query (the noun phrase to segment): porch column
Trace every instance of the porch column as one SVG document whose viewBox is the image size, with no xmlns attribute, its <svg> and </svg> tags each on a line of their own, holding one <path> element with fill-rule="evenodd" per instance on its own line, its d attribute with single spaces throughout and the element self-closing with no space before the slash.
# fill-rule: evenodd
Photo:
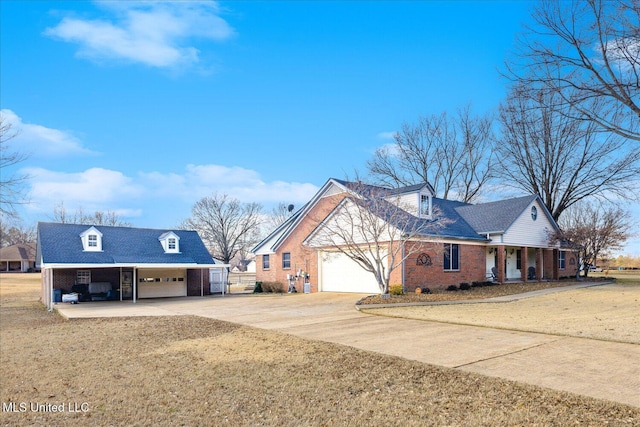
<svg viewBox="0 0 640 427">
<path fill-rule="evenodd" d="M 528 247 L 525 246 L 520 248 L 521 270 L 521 279 L 524 283 L 528 281 Z"/>
<path fill-rule="evenodd" d="M 135 267 L 133 267 L 133 301 L 134 305 L 136 303 L 137 291 L 137 268 Z"/>
<path fill-rule="evenodd" d="M 543 256 L 542 251 L 543 253 L 543 249 L 539 248 L 536 248 L 535 252 L 536 264 L 536 277 L 538 281 L 541 281 L 543 277 L 543 259 L 542 261 Z"/>
<path fill-rule="evenodd" d="M 505 250 L 505 245 L 501 245 L 497 247 L 497 273 L 498 271 L 497 277 L 497 281 L 502 284 L 505 280 L 505 259 L 506 255 Z"/>
<path fill-rule="evenodd" d="M 552 264 L 553 268 L 553 280 L 558 280 L 559 278 L 559 250 L 554 248 L 552 254 L 553 260 Z"/>
</svg>

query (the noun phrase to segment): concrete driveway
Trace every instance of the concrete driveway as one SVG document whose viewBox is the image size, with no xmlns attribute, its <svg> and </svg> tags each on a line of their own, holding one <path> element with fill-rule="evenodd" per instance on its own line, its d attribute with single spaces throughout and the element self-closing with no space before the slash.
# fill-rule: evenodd
<svg viewBox="0 0 640 427">
<path fill-rule="evenodd" d="M 57 304 L 56 309 L 67 318 L 174 315 L 197 315 L 287 333 L 310 339 L 336 343 L 403 358 L 585 395 L 640 407 L 640 346 L 636 345 L 603 341 L 434 322 L 383 317 L 359 313 L 353 304 L 364 295 L 348 294 L 318 293 L 313 294 L 257 295 L 239 295 L 146 300 L 131 302 L 100 302 L 77 304 Z"/>
</svg>

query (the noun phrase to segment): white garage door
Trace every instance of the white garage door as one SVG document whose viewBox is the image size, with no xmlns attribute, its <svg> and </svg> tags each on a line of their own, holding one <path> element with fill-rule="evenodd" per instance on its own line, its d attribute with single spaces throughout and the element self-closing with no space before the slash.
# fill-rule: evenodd
<svg viewBox="0 0 640 427">
<path fill-rule="evenodd" d="M 341 253 L 331 252 L 321 252 L 319 256 L 319 269 L 320 283 L 319 290 L 322 292 L 351 292 L 358 293 L 379 294 L 380 290 L 373 273 L 366 271 L 346 255 Z"/>
<path fill-rule="evenodd" d="M 141 269 L 137 271 L 137 298 L 151 298 L 168 297 L 187 296 L 186 270 L 156 269 Z"/>
</svg>

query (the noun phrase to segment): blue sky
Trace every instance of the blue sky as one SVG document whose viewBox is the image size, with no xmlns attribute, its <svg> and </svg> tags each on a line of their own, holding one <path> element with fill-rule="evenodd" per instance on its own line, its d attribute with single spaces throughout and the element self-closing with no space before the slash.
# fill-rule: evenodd
<svg viewBox="0 0 640 427">
<path fill-rule="evenodd" d="M 505 83 L 498 72 L 523 23 L 528 22 L 530 2 L 497 1 L 421 2 L 145 2 L 1 1 L 0 103 L 4 114 L 21 132 L 15 143 L 32 154 L 20 167 L 32 177 L 28 188 L 32 203 L 20 210 L 26 222 L 50 219 L 54 204 L 63 202 L 68 210 L 114 210 L 138 227 L 172 227 L 188 216 L 193 202 L 215 192 L 262 203 L 267 210 L 280 201 L 302 206 L 329 177 L 342 178 L 362 169 L 376 148 L 390 142 L 391 133 L 422 115 L 451 112 L 469 103 L 479 113 L 495 109 L 505 93 Z"/>
</svg>

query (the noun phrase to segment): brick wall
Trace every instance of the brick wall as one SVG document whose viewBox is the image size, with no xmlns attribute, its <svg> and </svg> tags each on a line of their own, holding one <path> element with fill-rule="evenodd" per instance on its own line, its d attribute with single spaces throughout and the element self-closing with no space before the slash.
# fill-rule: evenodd
<svg viewBox="0 0 640 427">
<path fill-rule="evenodd" d="M 543 250 L 543 255 L 544 279 L 549 280 L 557 279 L 554 275 L 554 271 L 557 266 L 557 250 Z"/>
<path fill-rule="evenodd" d="M 53 285 L 54 289 L 62 289 L 64 294 L 72 292 L 72 286 L 76 283 L 77 273 L 78 270 L 87 270 L 85 269 L 56 269 L 53 273 Z M 91 269 L 91 282 L 110 282 L 113 289 L 118 289 L 120 281 L 120 272 L 119 268 L 100 268 L 96 269 Z"/>
<path fill-rule="evenodd" d="M 295 229 L 279 247 L 277 253 L 270 255 L 270 270 L 262 270 L 262 258 L 258 257 L 256 268 L 256 281 L 276 281 L 282 283 L 287 288 L 287 274 L 295 275 L 299 269 L 309 274 L 309 281 L 311 285 L 311 292 L 318 292 L 318 255 L 315 249 L 302 245 L 302 243 L 319 224 L 344 197 L 344 193 L 320 199 L 316 205 L 307 214 Z M 290 267 L 285 269 L 282 264 L 282 253 L 290 253 L 291 258 Z M 302 291 L 302 280 L 296 281 L 298 291 Z"/>
<path fill-rule="evenodd" d="M 415 253 L 405 260 L 405 292 L 414 292 L 417 287 L 427 287 L 431 289 L 443 289 L 450 285 L 458 285 L 462 283 L 471 283 L 475 281 L 486 281 L 485 267 L 486 261 L 486 247 L 480 246 L 459 244 L 459 251 L 460 267 L 459 271 L 444 271 L 444 257 L 443 253 L 444 245 L 440 244 L 430 244 L 419 248 Z M 424 265 L 424 257 L 418 262 L 419 255 L 426 255 L 432 265 Z"/>
</svg>

